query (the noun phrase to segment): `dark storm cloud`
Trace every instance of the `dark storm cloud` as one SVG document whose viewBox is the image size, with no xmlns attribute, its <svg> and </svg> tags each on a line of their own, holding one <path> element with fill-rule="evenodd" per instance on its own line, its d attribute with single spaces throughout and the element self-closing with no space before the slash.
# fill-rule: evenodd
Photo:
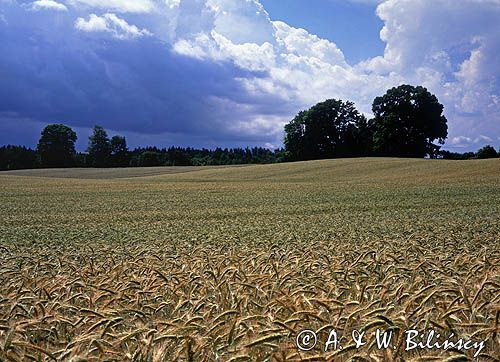
<svg viewBox="0 0 500 362">
<path fill-rule="evenodd" d="M 242 88 L 242 83 L 234 79 L 248 77 L 250 73 L 229 63 L 217 63 L 185 57 L 172 52 L 169 44 L 153 36 L 127 40 L 116 39 L 108 34 L 83 33 L 73 27 L 75 16 L 57 12 L 46 13 L 29 11 L 19 6 L 11 5 L 3 12 L 9 24 L 0 24 L 0 78 L 0 128 L 2 132 L 0 143 L 11 143 L 8 139 L 24 140 L 18 131 L 14 139 L 10 133 L 16 123 L 22 130 L 22 123 L 29 129 L 53 122 L 62 122 L 75 127 L 88 128 L 95 124 L 99 124 L 110 130 L 116 130 L 134 135 L 149 135 L 170 134 L 172 139 L 185 144 L 191 138 L 197 142 L 232 139 L 235 144 L 258 141 L 251 133 L 238 132 L 238 128 L 232 127 L 232 122 L 249 121 L 249 114 L 257 112 L 262 114 L 285 111 L 273 97 L 258 100 Z M 276 134 L 260 135 L 259 143 L 276 141 Z M 29 131 L 26 141 L 32 144 L 34 131 Z M 253 72 L 251 77 L 259 77 L 258 73 Z"/>
</svg>

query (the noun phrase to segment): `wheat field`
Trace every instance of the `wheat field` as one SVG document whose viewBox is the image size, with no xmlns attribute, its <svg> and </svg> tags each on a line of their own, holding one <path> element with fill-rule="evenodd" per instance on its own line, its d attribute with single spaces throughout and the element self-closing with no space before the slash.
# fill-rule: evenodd
<svg viewBox="0 0 500 362">
<path fill-rule="evenodd" d="M 500 160 L 457 161 L 390 159 L 331 160 L 284 164 L 221 168 L 88 170 L 36 170 L 0 174 L 0 361 L 444 361 L 473 361 L 474 350 L 457 349 L 405 349 L 405 331 L 413 329 L 436 332 L 486 343 L 476 360 L 499 361 L 500 348 Z M 297 349 L 296 336 L 304 329 L 315 331 L 321 342 L 309 352 Z M 379 350 L 371 338 L 377 328 L 394 332 L 393 347 Z M 324 342 L 333 328 L 341 335 L 342 349 L 324 351 Z M 368 343 L 360 348 L 353 346 L 350 333 L 354 330 L 366 332 Z"/>
</svg>

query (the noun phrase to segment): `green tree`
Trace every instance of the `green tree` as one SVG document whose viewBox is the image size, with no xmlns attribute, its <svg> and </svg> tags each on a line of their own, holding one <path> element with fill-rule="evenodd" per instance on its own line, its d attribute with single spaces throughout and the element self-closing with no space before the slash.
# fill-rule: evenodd
<svg viewBox="0 0 500 362">
<path fill-rule="evenodd" d="M 113 136 L 110 141 L 111 158 L 113 166 L 123 167 L 128 165 L 129 161 L 129 153 L 125 137 L 121 136 Z"/>
<path fill-rule="evenodd" d="M 75 148 L 75 143 L 77 139 L 77 135 L 72 129 L 65 125 L 61 124 L 52 124 L 45 127 L 41 133 L 41 137 L 37 146 L 37 151 L 40 156 L 40 160 L 43 167 L 69 167 L 74 165 L 74 158 L 76 153 Z"/>
<path fill-rule="evenodd" d="M 94 167 L 104 167 L 108 165 L 111 153 L 111 144 L 107 134 L 103 127 L 96 125 L 93 129 L 93 134 L 89 138 L 89 145 L 87 151 L 88 151 L 91 164 Z"/>
<path fill-rule="evenodd" d="M 441 147 L 432 143 L 437 140 L 439 144 L 443 145 L 448 133 L 447 120 L 443 114 L 443 105 L 439 103 L 438 99 L 425 88 L 420 86 L 403 85 L 390 89 L 384 96 L 375 98 L 372 109 L 375 117 L 372 121 L 374 150 L 376 154 L 384 156 L 407 157 L 435 157 Z"/>
<path fill-rule="evenodd" d="M 285 145 L 286 157 L 290 160 L 305 160 L 340 157 L 350 157 L 367 155 L 370 151 L 371 133 L 366 118 L 358 112 L 352 102 L 333 99 L 329 99 L 312 107 L 308 110 L 299 112 L 293 120 L 285 126 Z"/>
<path fill-rule="evenodd" d="M 38 160 L 36 151 L 30 149 L 23 146 L 18 146 L 8 145 L 0 147 L 0 170 L 8 170 L 23 169 L 36 168 L 38 165 Z"/>
<path fill-rule="evenodd" d="M 162 164 L 162 157 L 161 153 L 153 151 L 145 151 L 140 155 L 139 160 L 139 166 L 142 167 L 146 167 L 161 166 Z"/>
<path fill-rule="evenodd" d="M 498 157 L 498 153 L 497 152 L 491 145 L 489 145 L 482 147 L 476 154 L 477 158 L 482 159 L 492 158 L 496 158 Z"/>
<path fill-rule="evenodd" d="M 172 166 L 191 166 L 192 162 L 187 154 L 181 150 L 176 150 L 173 155 L 172 164 Z"/>
</svg>

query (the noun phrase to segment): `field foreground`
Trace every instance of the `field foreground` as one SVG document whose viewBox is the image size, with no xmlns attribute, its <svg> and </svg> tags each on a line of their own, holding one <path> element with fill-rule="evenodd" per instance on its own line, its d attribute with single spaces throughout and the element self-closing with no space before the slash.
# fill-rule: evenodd
<svg viewBox="0 0 500 362">
<path fill-rule="evenodd" d="M 54 360 L 75 361 L 129 360 L 142 361 L 460 361 L 473 360 L 475 349 L 406 349 L 405 331 L 413 329 L 425 332 L 432 330 L 446 338 L 486 342 L 476 360 L 499 361 L 500 351 L 500 160 L 460 161 L 383 159 L 353 159 L 230 168 L 206 169 L 140 175 L 121 170 L 84 179 L 62 178 L 50 171 L 20 174 L 0 173 L 0 361 Z M 317 333 L 319 344 L 309 352 L 301 351 L 295 345 L 297 334 L 306 328 Z M 378 349 L 373 335 L 377 329 L 393 331 L 392 348 Z M 323 351 L 331 329 L 337 330 L 343 349 Z M 352 330 L 366 332 L 367 344 L 359 348 L 353 348 Z"/>
</svg>

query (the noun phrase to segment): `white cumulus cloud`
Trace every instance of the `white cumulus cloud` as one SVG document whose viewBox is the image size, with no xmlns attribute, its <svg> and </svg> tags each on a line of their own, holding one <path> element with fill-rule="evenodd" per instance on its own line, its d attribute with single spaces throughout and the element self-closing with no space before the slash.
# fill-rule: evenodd
<svg viewBox="0 0 500 362">
<path fill-rule="evenodd" d="M 151 0 L 68 0 L 68 2 L 74 6 L 84 6 L 92 8 L 98 8 L 106 10 L 124 13 L 147 13 L 152 12 L 155 8 L 155 2 Z M 172 3 L 173 0 L 166 0 L 167 3 Z"/>
<path fill-rule="evenodd" d="M 137 26 L 128 24 L 126 20 L 120 18 L 114 14 L 110 13 L 106 13 L 102 17 L 95 14 L 90 14 L 88 21 L 81 17 L 76 20 L 75 24 L 75 28 L 85 32 L 106 32 L 112 34 L 113 37 L 124 40 L 138 38 L 144 36 L 149 36 L 153 34 L 146 29 L 139 29 Z"/>
<path fill-rule="evenodd" d="M 213 61 L 232 61 L 240 67 L 252 71 L 267 71 L 274 64 L 276 56 L 272 45 L 266 42 L 261 45 L 254 43 L 235 44 L 214 29 L 210 34 L 200 33 L 188 40 L 182 39 L 176 42 L 173 47 L 174 51 L 180 54 L 200 59 L 209 59 Z"/>
<path fill-rule="evenodd" d="M 384 54 L 357 64 L 348 64 L 341 50 L 331 41 L 317 37 L 303 29 L 297 29 L 283 22 L 273 21 L 257 1 L 207 0 L 205 6 L 211 10 L 205 13 L 205 26 L 193 34 L 178 31 L 173 50 L 188 56 L 216 61 L 231 61 L 244 69 L 265 71 L 265 76 L 246 77 L 240 80 L 251 94 L 278 95 L 295 111 L 331 97 L 354 100 L 361 111 L 370 116 L 371 103 L 375 96 L 382 95 L 388 88 L 404 83 L 425 85 L 444 104 L 449 123 L 450 145 L 460 137 L 477 139 L 481 131 L 496 134 L 500 132 L 499 76 L 500 72 L 500 24 L 500 0 L 429 1 L 389 0 L 378 2 L 377 14 L 385 23 L 380 35 L 386 46 Z M 277 122 L 276 118 L 269 117 L 269 122 Z M 193 1 L 186 1 L 185 6 Z"/>
<path fill-rule="evenodd" d="M 500 133 L 500 122 L 494 120 L 500 119 L 500 105 L 498 101 L 500 66 L 499 56 L 500 52 L 500 22 L 500 0 L 472 0 L 452 1 L 442 0 L 430 1 L 388 0 L 377 7 L 377 14 L 384 22 L 384 27 L 381 32 L 381 38 L 387 43 L 384 55 L 372 59 L 362 64 L 364 70 L 370 73 L 385 76 L 391 73 L 397 73 L 407 82 L 422 84 L 434 92 L 445 105 L 446 114 L 449 120 L 451 136 L 468 134 L 475 138 L 480 129 L 493 133 Z"/>
<path fill-rule="evenodd" d="M 67 7 L 63 4 L 52 0 L 38 0 L 33 2 L 32 2 L 29 7 L 31 10 L 36 11 L 45 10 L 64 11 L 68 11 Z"/>
<path fill-rule="evenodd" d="M 312 34 L 303 29 L 295 28 L 281 21 L 271 21 L 267 13 L 257 1 L 237 1 L 210 0 L 205 3 L 209 11 L 202 12 L 205 26 L 194 33 L 177 28 L 173 49 L 177 53 L 199 59 L 230 62 L 248 71 L 259 71 L 259 75 L 243 77 L 238 79 L 249 93 L 261 99 L 270 98 L 280 99 L 288 106 L 278 114 L 271 115 L 255 114 L 252 122 L 261 122 L 266 119 L 275 127 L 280 127 L 298 111 L 324 99 L 334 97 L 353 100 L 359 105 L 362 111 L 369 113 L 371 108 L 370 104 L 375 96 L 386 90 L 388 86 L 397 84 L 401 79 L 395 75 L 387 77 L 374 75 L 370 77 L 347 63 L 342 52 L 335 43 Z M 186 9 L 181 7 L 178 16 L 183 19 Z M 242 27 L 221 25 L 242 23 Z M 252 129 L 249 124 L 245 129 Z"/>
<path fill-rule="evenodd" d="M 165 4 L 170 8 L 175 8 L 179 7 L 181 0 L 165 0 Z"/>
</svg>

